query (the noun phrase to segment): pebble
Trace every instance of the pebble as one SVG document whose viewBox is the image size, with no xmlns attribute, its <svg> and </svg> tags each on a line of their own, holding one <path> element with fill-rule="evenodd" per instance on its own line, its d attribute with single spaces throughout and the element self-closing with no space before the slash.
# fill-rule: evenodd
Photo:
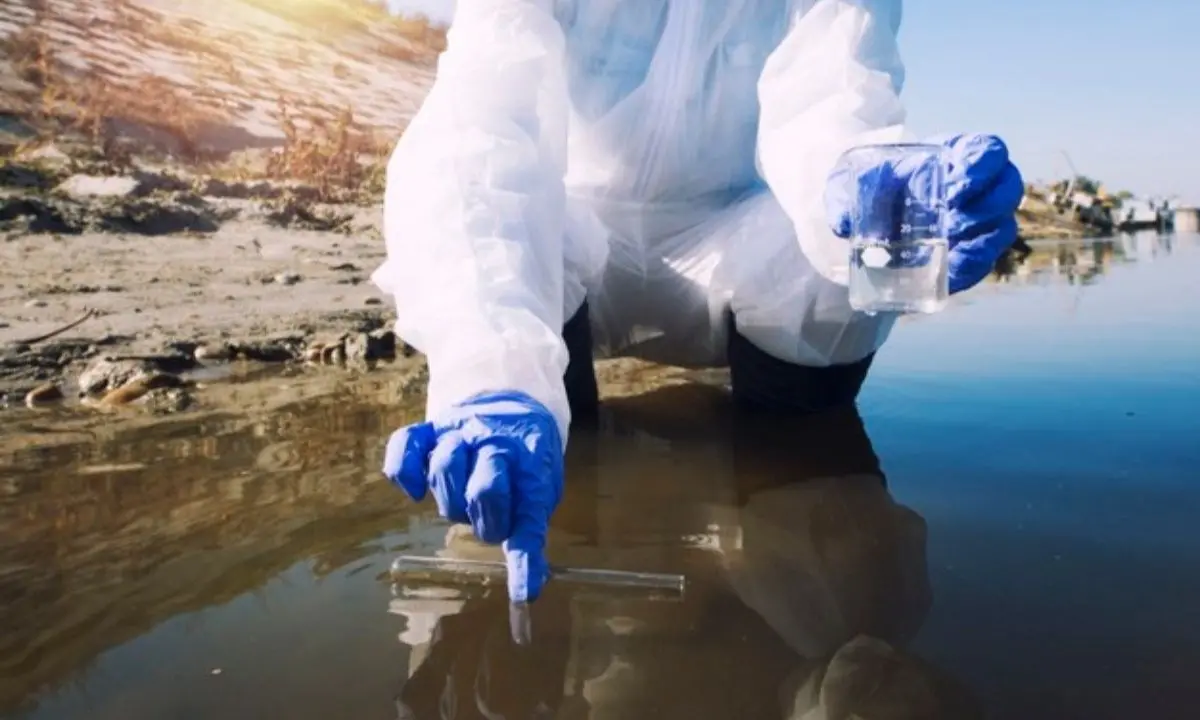
<svg viewBox="0 0 1200 720">
<path fill-rule="evenodd" d="M 42 308 L 47 306 L 47 302 L 43 300 L 31 300 L 25 303 L 25 307 L 32 308 Z"/>
<path fill-rule="evenodd" d="M 211 344 L 201 345 L 196 348 L 193 354 L 194 358 L 199 361 L 209 360 L 212 361 L 227 361 L 232 359 L 235 353 L 235 349 L 230 345 L 226 343 L 220 343 L 218 344 Z"/>
<path fill-rule="evenodd" d="M 288 286 L 299 283 L 302 279 L 300 274 L 292 272 L 282 273 L 274 276 L 273 281 L 277 284 Z"/>
<path fill-rule="evenodd" d="M 355 333 L 348 336 L 344 343 L 344 347 L 346 359 L 351 362 L 363 362 L 369 360 L 374 359 L 372 351 L 374 349 L 371 342 L 371 337 L 365 333 Z"/>
<path fill-rule="evenodd" d="M 179 377 L 165 373 L 152 373 L 134 379 L 115 389 L 110 391 L 103 396 L 100 403 L 107 406 L 124 405 L 140 398 L 152 390 L 160 388 L 175 388 L 180 386 L 184 383 Z"/>
<path fill-rule="evenodd" d="M 17 154 L 20 159 L 28 161 L 40 161 L 47 162 L 58 165 L 65 165 L 71 162 L 70 156 L 55 144 L 51 143 Z"/>
<path fill-rule="evenodd" d="M 81 395 L 92 395 L 118 388 L 133 380 L 154 370 L 153 364 L 147 361 L 130 359 L 116 359 L 102 356 L 95 357 L 79 375 L 78 384 Z"/>
<path fill-rule="evenodd" d="M 70 177 L 58 186 L 57 190 L 75 199 L 94 197 L 129 197 L 135 195 L 139 190 L 142 184 L 136 178 L 116 176 L 94 176 L 81 174 Z"/>
<path fill-rule="evenodd" d="M 48 383 L 39 386 L 31 390 L 25 397 L 25 405 L 31 408 L 41 405 L 56 402 L 62 400 L 64 396 L 61 389 L 56 385 L 52 383 Z"/>
<path fill-rule="evenodd" d="M 326 347 L 322 351 L 322 361 L 326 364 L 332 365 L 336 364 L 340 365 L 346 362 L 346 353 L 344 343 L 337 343 Z"/>
</svg>

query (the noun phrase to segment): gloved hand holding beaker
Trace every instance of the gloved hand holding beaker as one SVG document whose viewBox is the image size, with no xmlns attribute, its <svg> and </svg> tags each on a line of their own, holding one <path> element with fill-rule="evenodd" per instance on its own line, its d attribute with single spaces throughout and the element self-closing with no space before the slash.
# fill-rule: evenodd
<svg viewBox="0 0 1200 720">
<path fill-rule="evenodd" d="M 829 223 L 836 235 L 852 238 L 851 302 L 862 309 L 929 312 L 941 308 L 947 296 L 969 289 L 985 279 L 1001 255 L 1016 241 L 1017 226 L 1015 214 L 1025 189 L 1021 175 L 1010 159 L 1006 145 L 994 135 L 958 134 L 921 143 L 861 146 L 844 153 L 831 174 L 824 199 Z"/>
</svg>

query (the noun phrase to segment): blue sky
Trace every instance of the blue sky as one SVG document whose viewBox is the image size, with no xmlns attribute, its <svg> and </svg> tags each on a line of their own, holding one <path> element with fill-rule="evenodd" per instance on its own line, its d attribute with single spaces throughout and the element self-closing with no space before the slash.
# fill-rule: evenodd
<svg viewBox="0 0 1200 720">
<path fill-rule="evenodd" d="M 1128 189 L 1140 194 L 1177 195 L 1189 204 L 1200 204 L 1200 95 L 1194 89 L 1200 81 L 1200 0 L 1162 0 L 1139 3 L 1128 0 L 1010 0 L 1004 3 L 975 0 L 907 0 L 900 41 L 908 71 L 905 96 L 914 129 L 921 134 L 960 130 L 995 133 L 1005 139 L 1027 180 L 1058 178 L 1069 173 L 1064 150 L 1080 173 L 1098 178 L 1113 190 Z M 387 0 L 395 8 L 448 20 L 454 0 Z"/>
</svg>

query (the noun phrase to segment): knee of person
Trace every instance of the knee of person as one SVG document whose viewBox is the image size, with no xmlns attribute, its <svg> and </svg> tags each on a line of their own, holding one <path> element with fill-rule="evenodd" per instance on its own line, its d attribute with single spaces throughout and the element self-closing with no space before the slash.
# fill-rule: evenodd
<svg viewBox="0 0 1200 720">
<path fill-rule="evenodd" d="M 853 404 L 857 399 L 874 357 L 874 352 L 855 362 L 825 366 L 805 366 L 787 362 L 769 354 L 756 346 L 740 333 L 730 317 L 728 336 L 728 362 L 731 378 L 733 399 L 739 408 L 753 411 L 795 414 L 811 414 Z"/>
</svg>

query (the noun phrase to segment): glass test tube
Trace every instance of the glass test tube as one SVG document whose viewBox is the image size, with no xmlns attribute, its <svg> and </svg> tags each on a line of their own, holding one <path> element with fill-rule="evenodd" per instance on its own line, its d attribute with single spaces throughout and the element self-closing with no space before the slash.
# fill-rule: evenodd
<svg viewBox="0 0 1200 720">
<path fill-rule="evenodd" d="M 503 562 L 440 557 L 401 555 L 394 560 L 391 569 L 392 579 L 424 581 L 454 584 L 464 583 L 489 585 L 505 583 L 507 570 Z M 559 582 L 616 589 L 641 589 L 682 596 L 686 585 L 684 575 L 569 567 L 551 566 L 551 577 Z"/>
</svg>

